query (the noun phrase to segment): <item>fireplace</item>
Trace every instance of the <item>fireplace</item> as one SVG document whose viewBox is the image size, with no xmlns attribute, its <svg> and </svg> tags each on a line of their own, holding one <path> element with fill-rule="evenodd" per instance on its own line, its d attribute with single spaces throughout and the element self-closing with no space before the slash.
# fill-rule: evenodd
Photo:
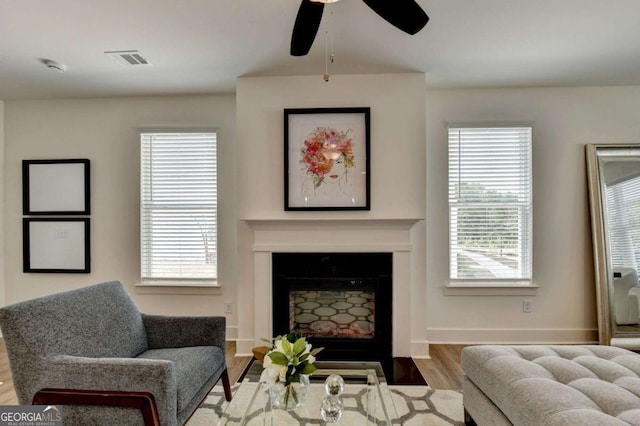
<svg viewBox="0 0 640 426">
<path fill-rule="evenodd" d="M 238 328 L 229 330 L 236 335 L 237 354 L 250 356 L 254 347 L 264 345 L 263 339 L 275 337 L 278 333 L 273 328 L 273 254 L 336 253 L 380 253 L 391 254 L 392 260 L 391 310 L 392 318 L 392 357 L 428 357 L 428 347 L 422 326 L 425 322 L 425 311 L 422 307 L 426 289 L 420 284 L 424 269 L 423 257 L 416 258 L 414 236 L 418 241 L 423 229 L 414 227 L 419 220 L 407 218 L 399 219 L 312 218 L 308 219 L 290 217 L 273 219 L 244 219 L 240 231 L 247 238 L 239 250 L 251 254 L 239 271 L 238 290 L 239 295 Z"/>
<path fill-rule="evenodd" d="M 280 335 L 300 330 L 315 347 L 323 347 L 322 360 L 373 360 L 384 361 L 392 358 L 392 253 L 272 253 L 272 289 L 273 335 Z"/>
</svg>

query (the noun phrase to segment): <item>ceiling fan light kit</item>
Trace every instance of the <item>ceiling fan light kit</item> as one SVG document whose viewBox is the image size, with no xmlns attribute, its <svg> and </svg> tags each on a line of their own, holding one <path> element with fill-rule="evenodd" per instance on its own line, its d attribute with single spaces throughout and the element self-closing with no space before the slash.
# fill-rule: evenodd
<svg viewBox="0 0 640 426">
<path fill-rule="evenodd" d="M 388 22 L 397 28 L 411 35 L 417 34 L 427 23 L 429 18 L 422 8 L 413 0 L 363 0 L 371 9 Z M 339 0 L 302 0 L 295 21 L 292 34 L 290 52 L 292 56 L 303 56 L 308 53 L 313 43 L 319 28 L 323 13 L 325 3 L 332 3 Z"/>
</svg>

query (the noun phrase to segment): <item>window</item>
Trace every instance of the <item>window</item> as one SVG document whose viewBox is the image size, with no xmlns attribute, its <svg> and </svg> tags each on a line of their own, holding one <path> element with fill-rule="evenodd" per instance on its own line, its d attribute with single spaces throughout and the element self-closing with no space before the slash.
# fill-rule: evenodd
<svg viewBox="0 0 640 426">
<path fill-rule="evenodd" d="M 217 182 L 216 159 L 216 132 L 183 132 L 177 133 L 159 132 L 155 133 L 141 133 L 141 277 L 143 282 L 214 284 L 217 278 Z"/>
<path fill-rule="evenodd" d="M 449 127 L 449 221 L 450 243 L 450 279 L 473 283 L 486 283 L 530 281 L 532 276 L 532 177 L 531 171 L 532 127 L 495 127 L 487 128 L 465 127 Z"/>
<path fill-rule="evenodd" d="M 606 208 L 607 228 L 609 232 L 611 259 L 613 268 L 629 267 L 638 270 L 640 255 L 640 176 L 633 175 L 624 178 L 617 182 L 609 184 L 606 188 Z"/>
</svg>

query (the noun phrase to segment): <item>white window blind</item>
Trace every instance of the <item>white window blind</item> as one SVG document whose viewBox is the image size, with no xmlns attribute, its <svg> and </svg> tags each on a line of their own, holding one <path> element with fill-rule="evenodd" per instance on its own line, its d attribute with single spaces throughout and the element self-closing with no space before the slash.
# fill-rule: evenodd
<svg viewBox="0 0 640 426">
<path fill-rule="evenodd" d="M 607 229 L 609 233 L 610 251 L 613 268 L 626 267 L 638 270 L 640 263 L 640 177 L 634 176 L 606 188 L 606 207 Z"/>
<path fill-rule="evenodd" d="M 141 133 L 141 273 L 143 281 L 215 281 L 217 277 L 217 201 L 216 132 L 182 132 L 178 133 Z"/>
<path fill-rule="evenodd" d="M 490 128 L 460 127 L 449 127 L 449 219 L 450 241 L 450 279 L 481 282 L 502 280 L 509 281 L 529 281 L 532 276 L 532 127 L 494 127 Z"/>
</svg>

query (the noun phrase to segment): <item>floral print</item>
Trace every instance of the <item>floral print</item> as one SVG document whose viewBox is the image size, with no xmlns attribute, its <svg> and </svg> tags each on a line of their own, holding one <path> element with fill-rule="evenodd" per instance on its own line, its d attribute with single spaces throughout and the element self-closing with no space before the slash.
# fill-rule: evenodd
<svg viewBox="0 0 640 426">
<path fill-rule="evenodd" d="M 352 146 L 352 139 L 348 136 L 349 130 L 341 132 L 329 127 L 317 127 L 314 131 L 309 134 L 304 142 L 304 146 L 301 150 L 301 158 L 300 163 L 304 165 L 307 174 L 311 176 L 315 189 L 325 183 L 325 176 L 330 173 L 335 163 L 343 162 L 346 176 L 349 168 L 354 167 L 354 156 Z"/>
</svg>

